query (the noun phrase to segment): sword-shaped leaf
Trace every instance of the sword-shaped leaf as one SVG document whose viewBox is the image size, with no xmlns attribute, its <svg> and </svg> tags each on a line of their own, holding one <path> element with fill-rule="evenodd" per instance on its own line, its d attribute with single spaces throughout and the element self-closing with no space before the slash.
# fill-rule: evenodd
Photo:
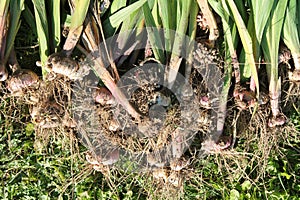
<svg viewBox="0 0 300 200">
<path fill-rule="evenodd" d="M 51 46 L 54 50 L 56 53 L 58 50 L 58 49 L 61 37 L 61 33 L 60 12 L 60 0 L 51 0 L 50 3 L 50 13 L 52 21 L 51 20 L 52 37 L 51 36 L 52 40 L 49 42 L 51 42 Z"/>
<path fill-rule="evenodd" d="M 39 46 L 40 55 L 42 66 L 44 66 L 44 64 L 46 61 L 49 54 L 49 40 L 48 42 L 49 34 L 48 23 L 46 9 L 45 1 L 43 0 L 32 0 L 34 7 L 35 14 L 35 18 L 37 30 Z M 43 75 L 47 74 L 46 70 L 42 69 Z"/>
<path fill-rule="evenodd" d="M 280 37 L 283 26 L 283 22 L 287 6 L 288 0 L 276 0 L 273 5 L 270 16 L 267 22 L 266 26 L 265 31 L 262 38 L 262 45 L 266 66 L 269 82 L 269 91 L 271 98 L 272 112 L 275 117 L 279 114 L 279 109 L 278 104 L 280 93 L 279 89 L 280 87 L 280 82 L 278 82 L 279 77 L 278 76 L 278 57 L 279 45 Z"/>
<path fill-rule="evenodd" d="M 145 3 L 143 7 L 143 11 L 145 20 L 145 24 L 147 28 L 148 35 L 152 48 L 154 54 L 156 58 L 157 59 L 162 63 L 166 62 L 165 61 L 165 56 L 163 50 L 163 43 L 161 35 L 153 17 L 148 3 Z"/>
<path fill-rule="evenodd" d="M 233 0 L 227 0 L 227 2 L 233 15 L 233 17 L 237 27 L 246 55 L 247 64 L 251 70 L 251 74 L 255 82 L 257 90 L 257 96 L 259 93 L 259 84 L 257 71 L 256 67 L 253 53 L 253 49 L 252 40 L 248 31 L 235 3 Z"/>
<path fill-rule="evenodd" d="M 293 58 L 294 60 L 295 69 L 300 70 L 300 48 L 299 35 L 300 37 L 297 27 L 297 23 L 299 23 L 299 21 L 297 21 L 297 15 L 296 11 L 297 5 L 297 1 L 295 0 L 290 0 L 285 14 L 285 20 L 283 24 L 283 28 L 281 36 L 284 42 L 290 50 Z"/>
<path fill-rule="evenodd" d="M 24 0 L 10 0 L 10 20 L 8 33 L 6 43 L 6 52 L 4 58 L 5 63 L 8 59 L 11 51 L 13 47 L 15 38 L 17 33 L 20 26 L 20 17 L 21 13 L 24 9 Z"/>
</svg>

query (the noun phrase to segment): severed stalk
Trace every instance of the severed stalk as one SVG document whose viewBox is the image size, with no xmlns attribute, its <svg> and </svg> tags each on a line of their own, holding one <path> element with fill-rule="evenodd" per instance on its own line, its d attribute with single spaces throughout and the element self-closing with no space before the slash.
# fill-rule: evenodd
<svg viewBox="0 0 300 200">
<path fill-rule="evenodd" d="M 134 109 L 120 89 L 116 85 L 115 81 L 109 72 L 104 66 L 104 62 L 102 57 L 97 54 L 97 52 L 101 52 L 101 49 L 99 49 L 100 45 L 100 41 L 99 34 L 100 36 L 101 34 L 103 38 L 103 34 L 101 23 L 101 21 L 97 22 L 97 23 L 93 20 L 92 16 L 88 15 L 87 17 L 86 24 L 87 22 L 86 27 L 83 32 L 83 38 L 87 47 L 88 47 L 91 52 L 91 54 L 89 54 L 93 57 L 91 58 L 95 65 L 93 66 L 94 70 L 99 77 L 115 98 L 116 99 L 118 103 L 120 103 L 129 114 L 136 119 L 139 120 L 141 119 L 141 115 Z M 118 75 L 116 71 L 116 67 L 113 67 L 115 72 L 116 77 L 118 77 Z M 110 57 L 107 50 L 106 49 L 107 56 Z M 111 58 L 109 59 L 110 63 L 113 63 Z M 102 33 L 99 33 L 100 30 Z M 111 66 L 115 66 L 114 64 Z M 99 18 L 97 21 L 100 20 Z M 104 42 L 104 37 L 103 40 Z"/>
<path fill-rule="evenodd" d="M 205 21 L 205 24 L 209 30 L 209 41 L 213 43 L 214 45 L 214 41 L 219 37 L 219 33 L 216 21 L 212 12 L 208 4 L 208 0 L 197 0 L 198 3 L 201 10 L 202 11 L 204 20 L 202 21 Z"/>
</svg>

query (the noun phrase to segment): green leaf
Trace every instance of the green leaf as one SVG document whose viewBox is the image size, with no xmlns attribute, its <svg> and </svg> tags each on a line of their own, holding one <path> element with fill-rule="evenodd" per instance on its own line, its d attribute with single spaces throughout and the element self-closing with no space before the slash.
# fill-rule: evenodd
<svg viewBox="0 0 300 200">
<path fill-rule="evenodd" d="M 22 16 L 23 16 L 26 22 L 30 27 L 35 34 L 37 34 L 36 30 L 37 31 L 34 15 L 33 17 L 33 14 L 27 4 L 25 4 L 25 8 L 23 12 L 22 11 Z"/>
<path fill-rule="evenodd" d="M 112 14 L 116 12 L 120 9 L 126 6 L 126 0 L 115 0 L 113 1 L 112 1 L 110 9 L 110 13 Z"/>
<path fill-rule="evenodd" d="M 124 49 L 129 42 L 131 46 L 132 45 L 132 41 L 128 40 L 128 39 L 132 33 L 133 34 L 135 35 L 137 40 L 141 39 L 138 36 L 141 30 L 142 32 L 144 25 L 143 21 L 144 19 L 142 10 L 136 10 L 135 12 L 131 13 L 129 20 L 124 21 L 121 26 L 121 27 L 117 41 L 118 41 L 118 48 L 120 49 Z M 120 60 L 119 59 L 118 64 L 121 64 L 122 61 Z M 139 43 L 142 44 L 142 43 L 143 42 Z"/>
<path fill-rule="evenodd" d="M 68 57 L 70 55 L 75 47 L 82 33 L 84 20 L 86 19 L 87 12 L 90 4 L 90 0 L 76 0 L 74 6 L 74 11 L 72 14 L 70 29 L 68 35 L 68 36 L 64 44 L 63 49 Z"/>
<path fill-rule="evenodd" d="M 49 54 L 49 44 L 48 40 L 49 36 L 48 23 L 46 9 L 45 1 L 43 0 L 32 0 L 34 6 L 35 14 L 35 18 L 37 30 L 39 46 L 40 56 L 41 62 L 43 66 L 45 63 Z M 43 75 L 47 74 L 46 73 L 46 72 L 43 68 Z"/>
<path fill-rule="evenodd" d="M 165 39 L 165 49 L 170 52 L 172 48 L 172 42 L 173 40 L 170 28 L 174 28 L 172 26 L 171 19 L 175 17 L 173 16 L 172 18 L 171 14 L 171 10 L 173 9 L 177 10 L 176 4 L 174 7 L 171 7 L 171 2 L 173 2 L 173 0 L 169 1 L 162 0 L 158 0 L 159 10 L 160 15 L 163 27 L 165 29 L 164 33 Z"/>
<path fill-rule="evenodd" d="M 50 39 L 52 47 L 56 53 L 58 50 L 59 45 L 61 37 L 61 30 L 60 13 L 60 0 L 53 0 L 51 1 L 50 2 L 50 13 L 52 21 L 51 20 L 52 36 Z"/>
<path fill-rule="evenodd" d="M 259 95 L 259 84 L 257 71 L 254 58 L 253 51 L 252 40 L 249 33 L 241 16 L 233 0 L 227 0 L 229 6 L 232 13 L 242 42 L 246 55 L 246 59 L 247 63 L 245 63 L 251 70 L 251 74 L 255 82 L 257 90 L 257 95 Z"/>
<path fill-rule="evenodd" d="M 152 0 L 152 1 L 148 1 L 148 2 L 150 9 L 152 8 L 152 11 L 151 12 L 154 20 L 157 27 L 160 28 L 162 27 L 162 20 L 160 16 L 158 2 L 157 4 L 157 0 Z M 153 7 L 152 4 L 151 6 L 149 2 L 152 2 L 153 1 Z"/>
<path fill-rule="evenodd" d="M 192 0 L 182 0 L 177 2 L 179 2 L 179 7 L 178 5 L 177 10 L 181 10 L 181 14 L 178 21 L 177 20 L 176 28 L 176 32 L 173 44 L 173 48 L 172 49 L 170 62 L 169 64 L 170 68 L 168 76 L 168 83 L 170 87 L 172 83 L 173 83 L 177 75 L 178 70 L 179 70 L 181 59 L 180 57 L 184 43 L 185 37 L 187 30 L 189 22 L 189 18 L 190 10 L 192 3 L 193 2 L 194 2 L 193 6 L 196 6 L 196 3 Z"/>
<path fill-rule="evenodd" d="M 277 116 L 279 112 L 279 100 L 280 90 L 281 84 L 280 79 L 278 76 L 278 56 L 280 37 L 283 26 L 283 21 L 287 7 L 288 0 L 276 0 L 273 5 L 270 17 L 268 19 L 265 31 L 263 35 L 262 44 L 266 65 L 267 72 L 269 81 L 269 94 L 271 98 L 270 102 L 273 116 Z"/>
<path fill-rule="evenodd" d="M 2 16 L 3 14 L 4 12 L 5 14 L 5 10 L 8 9 L 9 4 L 10 0 L 2 0 L 4 1 L 0 1 L 0 9 Z"/>
<path fill-rule="evenodd" d="M 297 14 L 296 12 L 297 4 L 296 0 L 290 0 L 285 14 L 285 19 L 283 24 L 283 28 L 281 36 L 284 42 L 290 50 L 292 55 L 294 59 L 295 68 L 298 69 L 300 68 L 298 58 L 300 58 L 300 48 L 299 35 L 300 37 L 297 27 L 297 23 L 299 23 L 299 21 L 297 21 Z"/>
<path fill-rule="evenodd" d="M 299 53 L 300 51 L 299 38 L 299 34 L 297 28 L 297 23 L 299 23 L 299 21 L 297 21 L 296 7 L 297 5 L 296 0 L 289 0 L 289 4 L 286 11 L 285 16 L 285 20 L 283 24 L 283 26 L 282 37 L 285 43 L 289 48 L 292 52 Z"/>
<path fill-rule="evenodd" d="M 300 3 L 297 3 L 296 11 L 297 9 L 296 13 L 297 17 L 296 16 L 298 31 L 299 34 L 300 32 Z"/>
<path fill-rule="evenodd" d="M 104 22 L 104 29 L 105 31 L 106 27 L 110 27 L 117 28 L 123 21 L 128 20 L 129 17 L 131 13 L 132 13 L 139 9 L 144 5 L 147 0 L 140 0 L 118 11 L 112 15 L 106 20 Z"/>
<path fill-rule="evenodd" d="M 222 0 L 222 2 L 214 0 L 209 0 L 209 2 L 211 6 L 217 14 L 221 17 L 222 21 L 223 29 L 224 33 L 225 41 L 228 46 L 229 53 L 226 53 L 225 59 L 227 59 L 231 60 L 231 55 L 235 54 L 235 50 L 237 46 L 238 40 L 236 28 L 236 26 L 230 18 L 230 15 L 229 10 L 224 0 Z M 226 63 L 230 63 L 232 62 L 228 62 Z"/>
<path fill-rule="evenodd" d="M 198 5 L 195 1 L 194 3 L 192 2 L 191 10 L 190 12 L 188 28 L 189 28 L 188 31 L 188 36 L 193 39 L 195 38 L 197 30 L 197 23 L 195 19 L 196 19 L 199 11 L 199 9 Z"/>
<path fill-rule="evenodd" d="M 76 0 L 75 3 L 75 9 L 73 14 L 72 15 L 71 23 L 70 27 L 70 31 L 72 29 L 76 29 L 82 25 L 86 17 L 87 12 L 89 7 L 90 1 L 91 0 Z"/>
<path fill-rule="evenodd" d="M 261 54 L 260 49 L 261 41 L 263 32 L 265 28 L 267 20 L 268 19 L 274 2 L 273 1 L 265 0 L 254 0 L 249 2 L 251 3 L 250 17 L 248 23 L 247 28 L 252 39 L 253 51 L 254 58 L 256 63 L 259 63 Z M 241 70 L 241 75 L 246 78 L 249 78 L 251 75 L 251 70 L 248 66 L 244 67 L 242 65 Z M 241 62 L 245 62 L 247 63 L 245 52 L 246 51 L 242 50 L 241 55 Z"/>
<path fill-rule="evenodd" d="M 248 21 L 248 15 L 246 10 L 245 1 L 243 0 L 238 0 L 240 1 L 235 1 L 235 3 L 240 14 L 242 18 L 245 23 L 246 25 Z"/>
<path fill-rule="evenodd" d="M 6 32 L 7 22 L 8 12 L 9 4 L 9 0 L 5 1 L 0 1 L 0 54 L 1 64 L 5 64 L 6 63 L 1 60 L 4 59 L 6 46 L 7 30 Z"/>
<path fill-rule="evenodd" d="M 24 9 L 24 0 L 10 0 L 10 20 L 9 29 L 6 42 L 6 50 L 4 58 L 4 62 L 5 64 L 10 55 L 10 53 L 14 45 L 14 41 L 17 33 L 20 26 L 20 17 L 21 13 Z"/>
<path fill-rule="evenodd" d="M 161 39 L 161 36 L 158 29 L 153 17 L 149 6 L 148 3 L 145 3 L 143 7 L 143 11 L 148 34 L 150 42 L 151 43 L 153 52 L 156 58 L 157 59 L 162 63 L 166 62 L 165 61 L 165 58 L 163 50 L 163 43 Z"/>
<path fill-rule="evenodd" d="M 276 0 L 273 5 L 270 17 L 268 19 L 263 37 L 262 42 L 262 49 L 263 49 L 266 62 L 268 76 L 270 81 L 271 80 L 277 82 L 278 76 L 278 54 L 280 37 L 283 26 L 283 21 L 285 13 L 287 6 L 287 0 Z"/>
<path fill-rule="evenodd" d="M 243 182 L 241 186 L 243 191 L 246 191 L 251 189 L 251 185 L 252 185 L 250 181 L 248 180 L 247 180 Z"/>
<path fill-rule="evenodd" d="M 253 15 L 253 22 L 255 29 L 256 36 L 259 43 L 260 43 L 265 27 L 266 24 L 271 12 L 274 1 L 266 0 L 252 0 L 251 2 L 250 0 L 252 8 L 251 11 L 251 12 Z"/>
</svg>

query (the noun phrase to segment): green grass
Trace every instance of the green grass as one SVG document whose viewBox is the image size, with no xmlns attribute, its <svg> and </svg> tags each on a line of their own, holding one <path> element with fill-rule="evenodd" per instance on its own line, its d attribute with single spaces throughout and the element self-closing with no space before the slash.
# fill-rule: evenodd
<svg viewBox="0 0 300 200">
<path fill-rule="evenodd" d="M 72 152 L 69 145 L 70 141 L 59 137 L 50 137 L 50 142 L 47 146 L 43 146 L 42 152 L 33 146 L 38 146 L 35 142 L 35 135 L 32 123 L 20 123 L 11 119 L 10 124 L 5 123 L 4 119 L 1 118 L 0 155 L 0 174 L 1 178 L 0 187 L 0 199 L 57 199 L 62 196 L 65 199 L 92 199 L 96 196 L 113 196 L 103 181 L 102 175 L 98 173 L 89 176 L 84 159 L 82 159 L 85 148 L 81 147 L 79 152 Z M 101 185 L 106 189 L 102 190 Z M 83 176 L 78 176 L 81 172 Z"/>
<path fill-rule="evenodd" d="M 84 158 L 85 147 L 80 146 L 78 151 L 70 146 L 70 138 L 63 138 L 58 134 L 50 136 L 48 145 L 44 146 L 35 142 L 35 134 L 33 124 L 29 123 L 28 110 L 24 105 L 18 104 L 13 113 L 11 109 L 4 111 L 4 107 L 13 108 L 12 100 L 1 102 L 0 134 L 0 199 L 56 199 L 60 197 L 64 199 L 93 199 L 97 198 L 110 199 L 129 199 L 146 198 L 145 190 L 147 177 L 131 175 L 124 179 L 121 173 L 112 172 L 112 179 L 118 187 L 113 190 L 109 187 L 110 182 L 99 172 L 89 173 Z M 299 133 L 291 133 L 287 140 L 281 140 L 279 144 L 279 151 L 272 151 L 268 160 L 264 178 L 255 181 L 258 171 L 253 168 L 258 162 L 244 169 L 251 179 L 242 178 L 237 164 L 243 164 L 238 162 L 232 162 L 232 158 L 222 155 L 209 157 L 198 161 L 194 170 L 195 175 L 184 183 L 184 199 L 297 199 L 300 189 L 300 176 L 298 172 L 300 168 L 299 148 L 300 146 Z M 295 112 L 291 116 L 291 121 L 300 129 L 300 115 Z M 241 141 L 237 150 L 243 152 L 243 145 Z M 224 163 L 230 163 L 230 171 Z M 9 118 L 3 118 L 9 114 L 14 114 Z M 257 144 L 252 144 L 254 151 Z M 232 173 L 236 170 L 236 174 Z"/>
</svg>

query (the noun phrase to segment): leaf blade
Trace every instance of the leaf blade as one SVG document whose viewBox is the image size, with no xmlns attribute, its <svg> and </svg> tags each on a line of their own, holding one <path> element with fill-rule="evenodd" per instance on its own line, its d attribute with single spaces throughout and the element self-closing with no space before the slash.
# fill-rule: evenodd
<svg viewBox="0 0 300 200">
<path fill-rule="evenodd" d="M 259 86 L 258 75 L 255 63 L 253 52 L 252 40 L 249 33 L 241 16 L 233 0 L 227 0 L 227 2 L 233 15 L 243 46 L 246 54 L 246 58 L 247 64 L 251 70 L 251 74 L 253 78 L 256 85 L 257 91 L 257 97 L 259 94 Z"/>
</svg>

